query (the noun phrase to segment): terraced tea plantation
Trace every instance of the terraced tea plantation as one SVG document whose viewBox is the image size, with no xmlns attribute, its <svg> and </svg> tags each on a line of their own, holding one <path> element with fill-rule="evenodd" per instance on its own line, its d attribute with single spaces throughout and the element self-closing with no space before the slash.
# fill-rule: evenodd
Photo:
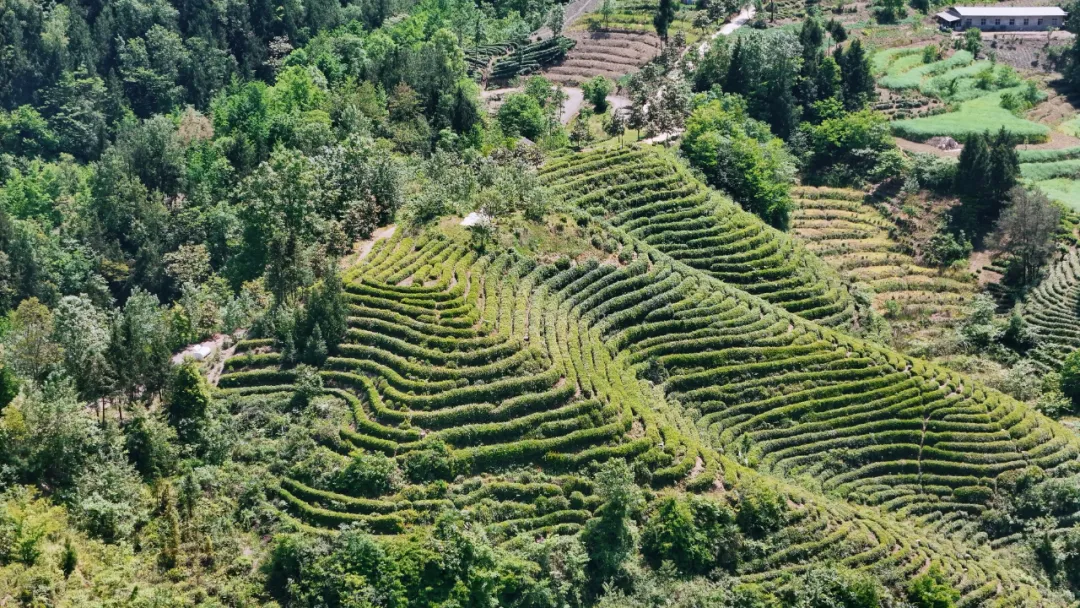
<svg viewBox="0 0 1080 608">
<path fill-rule="evenodd" d="M 860 191 L 805 187 L 794 190 L 795 209 L 791 214 L 792 232 L 806 242 L 809 250 L 824 260 L 850 282 L 865 284 L 873 291 L 873 308 L 888 317 L 891 322 L 912 325 L 908 329 L 918 331 L 919 326 L 932 327 L 935 332 L 950 327 L 963 316 L 964 307 L 969 303 L 977 288 L 975 278 L 968 272 L 928 268 L 921 265 L 892 238 L 899 228 L 877 210 L 862 201 L 866 195 Z"/>
<path fill-rule="evenodd" d="M 1080 256 L 1075 249 L 1071 249 L 1050 267 L 1047 275 L 1029 295 L 1024 307 L 1024 317 L 1035 331 L 1039 339 L 1039 344 L 1029 355 L 1032 361 L 1047 371 L 1056 371 L 1065 357 L 1080 346 Z"/>
<path fill-rule="evenodd" d="M 922 141 L 939 136 L 949 136 L 961 141 L 971 134 L 986 131 L 997 132 L 1002 127 L 1018 141 L 1033 143 L 1046 141 L 1051 130 L 1046 126 L 1020 117 L 1001 105 L 1003 95 L 1019 100 L 1029 94 L 1027 86 L 1011 67 L 986 61 L 975 61 L 971 53 L 960 49 L 947 58 L 927 62 L 923 55 L 924 47 L 879 50 L 871 60 L 880 87 L 896 92 L 901 91 L 916 92 L 923 96 L 941 100 L 953 106 L 949 111 L 944 108 L 936 115 L 896 120 L 891 124 L 895 135 L 916 141 Z M 1046 96 L 1036 91 L 1037 102 Z"/>
<path fill-rule="evenodd" d="M 1066 605 L 1031 574 L 1012 566 L 984 543 L 979 521 L 1002 474 L 1036 465 L 1052 476 L 1075 476 L 1080 444 L 1072 433 L 1023 405 L 959 376 L 807 319 L 821 319 L 842 328 L 852 314 L 850 299 L 830 310 L 807 300 L 844 297 L 836 275 L 793 242 L 706 190 L 663 154 L 649 149 L 570 155 L 555 159 L 544 170 L 545 179 L 572 203 L 591 209 L 563 231 L 617 242 L 618 259 L 596 249 L 576 260 L 543 263 L 501 247 L 484 254 L 471 247 L 465 230 L 444 227 L 419 237 L 398 232 L 379 242 L 345 278 L 350 308 L 348 336 L 318 371 L 325 397 L 347 404 L 352 414 L 337 434 L 321 437 L 328 458 L 346 460 L 360 453 L 380 453 L 396 460 L 408 479 L 402 488 L 382 493 L 363 486 L 347 491 L 284 472 L 267 498 L 271 507 L 302 530 L 333 535 L 339 525 L 360 522 L 376 533 L 394 535 L 433 522 L 436 511 L 452 504 L 486 527 L 488 536 L 506 545 L 523 546 L 553 535 L 577 534 L 601 504 L 589 473 L 593 465 L 617 457 L 631 462 L 640 482 L 661 491 L 702 493 L 736 502 L 755 485 L 767 484 L 784 493 L 788 507 L 784 521 L 734 573 L 739 580 L 778 590 L 809 564 L 829 562 L 870 570 L 898 588 L 935 562 L 962 594 L 962 605 Z M 229 399 L 292 398 L 300 372 L 283 364 L 270 340 L 241 342 L 217 386 Z M 795 276 L 796 282 L 771 284 L 773 272 Z"/>
<path fill-rule="evenodd" d="M 886 514 L 818 497 L 780 483 L 794 506 L 785 530 L 775 535 L 762 557 L 739 566 L 740 578 L 774 587 L 810 560 L 837 560 L 850 567 L 868 568 L 897 583 L 918 573 L 928 561 L 939 562 L 972 605 L 988 599 L 1034 600 L 1040 596 L 1027 576 L 1000 566 L 985 549 L 969 549 L 937 533 L 963 528 L 962 515 L 984 495 L 977 480 L 1020 464 L 992 458 L 993 464 L 965 464 L 951 460 L 944 438 L 950 425 L 960 425 L 989 447 L 1019 424 L 1034 438 L 1055 430 L 1011 404 L 992 405 L 999 398 L 960 387 L 961 380 L 928 369 L 920 376 L 904 361 L 798 319 L 655 252 L 643 251 L 629 265 L 582 263 L 562 270 L 511 255 L 477 256 L 465 246 L 437 237 L 420 239 L 396 238 L 379 245 L 348 283 L 352 308 L 350 337 L 320 373 L 330 395 L 352 405 L 352 423 L 327 442 L 342 459 L 358 450 L 388 453 L 402 463 L 412 483 L 393 496 L 352 496 L 283 477 L 271 502 L 305 529 L 330 533 L 341 523 L 362 522 L 377 533 L 395 534 L 432 521 L 434 511 L 452 503 L 486 524 L 491 537 L 516 545 L 544 536 L 576 533 L 598 505 L 585 471 L 590 463 L 618 456 L 640 464 L 651 485 L 708 493 L 760 482 L 759 475 L 720 455 L 712 446 L 764 469 L 795 470 L 809 453 L 818 461 L 838 444 L 858 445 L 853 433 L 880 424 L 897 442 L 890 450 L 851 449 L 868 464 L 889 462 L 904 474 L 884 475 L 881 466 L 852 467 L 844 476 L 817 472 L 836 490 L 932 523 L 923 530 Z M 278 367 L 272 353 L 233 357 L 219 386 L 230 396 L 291 392 L 291 373 Z M 658 365 L 669 371 L 663 393 L 701 408 L 697 422 L 636 377 L 643 369 Z M 925 456 L 903 466 L 905 435 L 926 441 Z M 1047 464 L 1069 455 L 1070 444 L 1063 440 L 1041 456 Z M 807 426 L 851 429 L 824 442 Z M 779 415 L 804 422 L 782 430 L 766 423 Z M 720 407 L 725 395 L 744 398 L 738 407 Z M 887 418 L 914 408 L 908 425 Z M 698 428 L 711 442 L 700 444 Z M 1006 440 L 1008 453 L 1020 444 Z"/>
<path fill-rule="evenodd" d="M 651 32 L 632 29 L 608 28 L 600 31 L 580 31 L 569 34 L 576 43 L 563 60 L 545 71 L 544 75 L 551 80 L 567 86 L 579 86 L 586 81 L 599 75 L 616 81 L 625 75 L 636 72 L 640 66 L 659 54 L 661 47 L 661 40 Z"/>
<path fill-rule="evenodd" d="M 631 148 L 574 155 L 550 162 L 542 171 L 543 180 L 567 203 L 582 209 L 684 263 L 806 318 L 830 327 L 848 325 L 855 313 L 854 302 L 836 273 L 786 235 L 763 224 L 756 216 L 743 211 L 735 204 L 711 191 L 671 158 L 652 149 Z"/>
</svg>

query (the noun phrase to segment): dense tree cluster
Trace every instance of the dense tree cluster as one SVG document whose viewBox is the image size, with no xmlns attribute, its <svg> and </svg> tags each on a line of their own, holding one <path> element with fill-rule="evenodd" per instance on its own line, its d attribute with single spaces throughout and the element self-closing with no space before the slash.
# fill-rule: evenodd
<svg viewBox="0 0 1080 608">
<path fill-rule="evenodd" d="M 692 164 L 704 171 L 711 184 L 730 193 L 737 201 L 776 227 L 786 227 L 789 203 L 787 189 L 797 169 L 807 182 L 841 186 L 883 181 L 903 174 L 906 165 L 891 137 L 885 116 L 865 108 L 875 93 L 868 58 L 859 40 L 843 45 L 846 34 L 834 21 L 825 25 L 813 11 L 796 32 L 784 29 L 753 31 L 730 39 L 721 37 L 714 40 L 689 77 L 695 90 L 707 94 L 705 99 L 724 102 L 699 102 L 688 124 L 682 150 Z M 837 43 L 831 55 L 826 50 L 826 37 Z M 730 118 L 717 119 L 718 111 Z M 751 139 L 762 145 L 747 145 Z"/>
</svg>

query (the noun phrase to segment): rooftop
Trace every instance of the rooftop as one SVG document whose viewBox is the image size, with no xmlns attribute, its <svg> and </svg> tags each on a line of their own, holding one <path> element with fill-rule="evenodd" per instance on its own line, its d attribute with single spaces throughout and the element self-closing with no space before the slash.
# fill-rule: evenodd
<svg viewBox="0 0 1080 608">
<path fill-rule="evenodd" d="M 963 17 L 1026 17 L 1062 17 L 1067 14 L 1059 7 L 1044 6 L 1022 7 L 996 7 L 992 6 L 980 7 L 961 7 L 957 6 L 949 10 Z"/>
</svg>

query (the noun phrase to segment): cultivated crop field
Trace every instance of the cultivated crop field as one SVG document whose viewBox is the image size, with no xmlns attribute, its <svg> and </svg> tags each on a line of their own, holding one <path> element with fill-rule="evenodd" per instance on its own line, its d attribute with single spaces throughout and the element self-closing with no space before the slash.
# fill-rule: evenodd
<svg viewBox="0 0 1080 608">
<path fill-rule="evenodd" d="M 1022 178 L 1041 190 L 1052 199 L 1059 201 L 1074 210 L 1080 210 L 1080 182 L 1076 179 L 1080 172 L 1080 147 L 1074 147 L 1050 150 L 1018 150 Z"/>
<path fill-rule="evenodd" d="M 855 305 L 835 272 L 808 252 L 794 239 L 763 224 L 757 217 L 742 211 L 736 204 L 714 193 L 668 156 L 650 149 L 625 148 L 557 159 L 548 164 L 541 174 L 554 195 L 605 220 L 620 229 L 680 261 L 767 300 L 801 316 L 829 326 L 842 326 L 851 321 Z"/>
<path fill-rule="evenodd" d="M 1058 369 L 1066 355 L 1080 347 L 1080 256 L 1075 249 L 1071 249 L 1052 265 L 1047 275 L 1029 295 L 1024 307 L 1024 316 L 1039 337 L 1039 344 L 1029 355 L 1032 361 L 1047 371 L 1054 371 Z"/>
<path fill-rule="evenodd" d="M 783 237 L 727 203 L 709 198 L 661 152 L 637 149 L 561 156 L 546 165 L 544 179 L 573 203 L 577 226 L 547 229 L 578 232 L 617 243 L 616 258 L 541 263 L 510 248 L 478 252 L 461 232 L 441 228 L 413 236 L 400 231 L 379 242 L 344 279 L 350 305 L 348 338 L 317 372 L 325 385 L 322 398 L 340 400 L 352 413 L 340 429 L 319 438 L 327 461 L 378 452 L 398 461 L 408 480 L 394 491 L 331 487 L 315 476 L 282 471 L 267 500 L 279 517 L 302 529 L 333 536 L 341 524 L 359 523 L 377 534 L 398 535 L 431 523 L 439 507 L 454 505 L 505 547 L 578 532 L 600 504 L 589 471 L 612 457 L 630 460 L 641 483 L 663 492 L 705 493 L 734 500 L 750 485 L 768 483 L 786 496 L 783 529 L 767 537 L 755 557 L 737 565 L 737 579 L 775 589 L 810 562 L 829 561 L 873 572 L 898 586 L 937 562 L 966 605 L 1061 605 L 1041 594 L 1031 576 L 994 558 L 986 544 L 973 541 L 999 475 L 1035 464 L 1054 475 L 1070 475 L 1080 447 L 1073 435 L 1025 406 L 949 372 L 808 320 L 815 317 L 841 325 L 849 303 L 828 314 L 813 302 L 815 292 L 842 298 L 811 282 L 828 283 L 835 276 Z M 231 400 L 289 398 L 303 380 L 266 341 L 247 341 L 228 362 L 218 390 Z M 794 283 L 766 285 L 774 268 L 793 275 L 788 264 L 804 268 Z M 832 497 L 788 484 L 788 476 L 812 480 Z"/>
<path fill-rule="evenodd" d="M 923 95 L 942 100 L 949 105 L 947 110 L 934 115 L 892 121 L 893 132 L 898 136 L 915 141 L 924 141 L 933 137 L 946 136 L 961 140 L 975 133 L 1005 129 L 1016 141 L 1031 143 L 1045 141 L 1049 136 L 1050 129 L 1044 125 L 1022 118 L 1002 106 L 1002 95 L 1021 97 L 1026 93 L 1027 87 L 1011 67 L 986 61 L 975 61 L 971 53 L 960 49 L 947 58 L 926 62 L 922 47 L 880 50 L 872 59 L 872 68 L 877 75 L 879 86 L 894 91 L 916 90 Z"/>
</svg>

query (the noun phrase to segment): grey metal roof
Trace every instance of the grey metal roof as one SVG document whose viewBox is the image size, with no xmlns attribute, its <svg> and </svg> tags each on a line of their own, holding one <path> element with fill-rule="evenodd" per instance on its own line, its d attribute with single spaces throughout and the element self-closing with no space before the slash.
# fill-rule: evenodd
<svg viewBox="0 0 1080 608">
<path fill-rule="evenodd" d="M 961 17 L 957 15 L 947 12 L 940 12 L 935 16 L 946 21 L 955 21 L 960 19 Z"/>
<path fill-rule="evenodd" d="M 952 7 L 951 11 L 963 17 L 1063 17 L 1067 14 L 1059 7 L 1042 6 L 1024 7 L 1000 7 L 989 6 L 985 7 Z"/>
</svg>

